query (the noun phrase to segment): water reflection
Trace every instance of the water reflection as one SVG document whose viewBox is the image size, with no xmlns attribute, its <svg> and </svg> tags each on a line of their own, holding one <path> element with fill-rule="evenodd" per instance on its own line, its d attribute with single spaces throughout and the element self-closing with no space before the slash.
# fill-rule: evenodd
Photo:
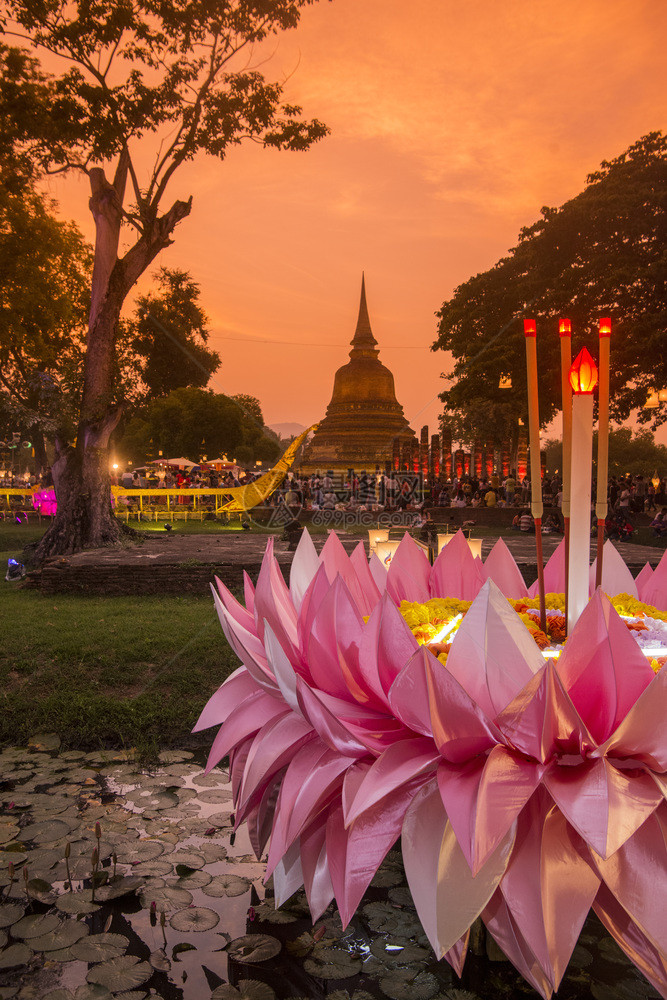
<svg viewBox="0 0 667 1000">
<path fill-rule="evenodd" d="M 228 999 L 240 996 L 252 1000 L 307 998 L 402 1000 L 477 1000 L 537 996 L 497 953 L 488 954 L 481 934 L 459 982 L 445 962 L 436 962 L 413 909 L 398 850 L 391 852 L 368 891 L 359 911 L 344 931 L 332 906 L 313 928 L 303 892 L 275 912 L 270 884 L 264 888 L 265 865 L 254 858 L 245 827 L 233 837 L 231 789 L 224 771 L 205 776 L 192 754 L 167 752 L 159 769 L 143 772 L 125 755 L 10 749 L 0 755 L 0 996 L 67 1000 L 88 981 L 103 981 L 112 994 L 128 993 L 136 1000 L 148 994 L 170 1000 Z M 558 995 L 560 1000 L 643 1000 L 658 996 L 592 917 L 588 920 Z M 103 934 L 116 958 L 91 962 L 76 957 L 77 945 L 55 948 L 53 939 L 18 937 L 22 915 L 58 912 L 61 925 L 76 920 L 87 930 L 87 941 L 105 948 Z M 92 907 L 92 851 L 98 846 L 101 862 L 94 912 L 75 914 L 75 907 Z M 12 946 L 25 944 L 30 958 L 12 966 Z M 65 849 L 69 842 L 73 892 L 68 894 Z M 130 884 L 136 891 L 105 900 Z M 140 877 L 136 883 L 121 882 L 121 877 Z M 23 868 L 28 874 L 28 905 Z"/>
</svg>

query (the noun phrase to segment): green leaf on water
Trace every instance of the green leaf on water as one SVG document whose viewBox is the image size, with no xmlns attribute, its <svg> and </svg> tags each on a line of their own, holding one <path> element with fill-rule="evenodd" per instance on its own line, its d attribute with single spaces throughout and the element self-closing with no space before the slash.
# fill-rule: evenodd
<svg viewBox="0 0 667 1000">
<path fill-rule="evenodd" d="M 142 985 L 152 974 L 152 968 L 148 962 L 140 962 L 137 956 L 125 955 L 97 965 L 88 971 L 86 978 L 87 982 L 100 984 L 114 993 L 124 992 Z"/>
</svg>

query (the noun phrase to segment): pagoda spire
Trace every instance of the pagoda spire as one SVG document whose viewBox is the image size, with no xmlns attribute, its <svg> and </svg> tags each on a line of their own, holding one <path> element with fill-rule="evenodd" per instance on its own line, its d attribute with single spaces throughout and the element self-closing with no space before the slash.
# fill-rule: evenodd
<svg viewBox="0 0 667 1000">
<path fill-rule="evenodd" d="M 371 328 L 366 299 L 365 284 L 365 277 L 362 271 L 362 277 L 360 303 L 357 323 L 354 335 L 351 344 L 350 358 L 371 354 L 373 356 L 377 356 L 379 352 L 376 348 L 377 342 L 373 335 Z"/>
</svg>

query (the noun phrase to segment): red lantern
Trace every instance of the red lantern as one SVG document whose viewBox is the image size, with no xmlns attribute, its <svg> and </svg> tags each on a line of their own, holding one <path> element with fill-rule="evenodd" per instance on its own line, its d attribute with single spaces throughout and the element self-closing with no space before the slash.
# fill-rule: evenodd
<svg viewBox="0 0 667 1000">
<path fill-rule="evenodd" d="M 599 320 L 599 337 L 611 337 L 611 318 L 604 318 Z"/>
<path fill-rule="evenodd" d="M 586 348 L 583 348 L 577 356 L 572 365 L 569 372 L 569 380 L 574 394 L 580 395 L 592 393 L 598 381 L 598 370 L 594 360 Z"/>
<path fill-rule="evenodd" d="M 564 318 L 559 320 L 559 334 L 561 337 L 565 336 L 567 337 L 571 336 L 571 320 Z"/>
<path fill-rule="evenodd" d="M 536 337 L 536 324 L 535 320 L 524 319 L 524 333 L 526 337 Z"/>
</svg>

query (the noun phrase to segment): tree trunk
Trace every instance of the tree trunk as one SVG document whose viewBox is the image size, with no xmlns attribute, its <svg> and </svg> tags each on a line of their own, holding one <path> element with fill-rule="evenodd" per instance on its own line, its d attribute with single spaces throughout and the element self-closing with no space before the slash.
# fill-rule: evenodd
<svg viewBox="0 0 667 1000">
<path fill-rule="evenodd" d="M 55 520 L 37 547 L 32 558 L 39 563 L 52 556 L 72 554 L 83 549 L 117 544 L 128 530 L 115 518 L 111 505 L 109 466 L 109 439 L 121 416 L 122 407 L 113 403 L 113 377 L 116 330 L 124 300 L 134 284 L 161 251 L 171 243 L 170 236 L 177 223 L 189 214 L 192 202 L 176 202 L 164 216 L 153 221 L 121 260 L 117 256 L 122 218 L 122 204 L 129 159 L 126 150 L 120 156 L 113 184 L 108 183 L 101 168 L 90 169 L 91 196 L 90 207 L 96 226 L 95 258 L 81 410 L 75 447 L 61 447 L 52 469 L 57 503 Z"/>
</svg>

